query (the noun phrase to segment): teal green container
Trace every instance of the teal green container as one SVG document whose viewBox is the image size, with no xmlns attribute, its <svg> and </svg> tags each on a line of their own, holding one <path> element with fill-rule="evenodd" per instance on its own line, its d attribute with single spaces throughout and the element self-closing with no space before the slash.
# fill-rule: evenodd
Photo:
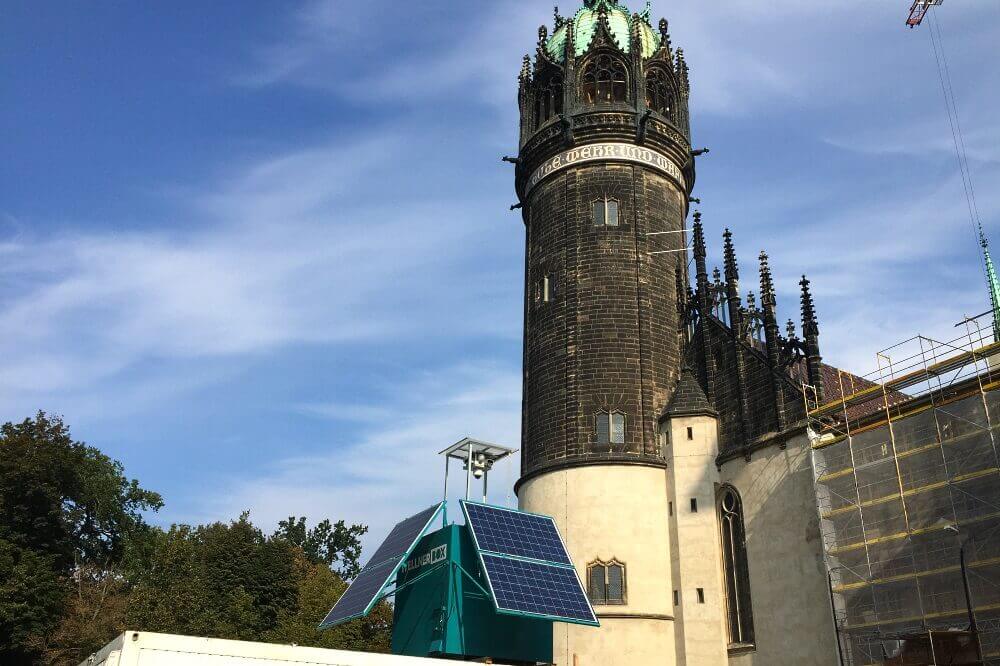
<svg viewBox="0 0 1000 666">
<path fill-rule="evenodd" d="M 463 659 L 479 659 L 487 657 L 510 663 L 552 663 L 552 621 L 497 613 L 470 534 L 464 525 L 449 525 L 422 538 L 397 576 L 391 652 L 401 655 Z"/>
</svg>

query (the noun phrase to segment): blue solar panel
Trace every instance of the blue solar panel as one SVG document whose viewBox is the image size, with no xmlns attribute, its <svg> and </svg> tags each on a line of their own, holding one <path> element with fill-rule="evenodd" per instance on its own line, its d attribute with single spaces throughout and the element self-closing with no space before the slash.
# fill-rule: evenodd
<svg viewBox="0 0 1000 666">
<path fill-rule="evenodd" d="M 572 564 L 552 518 L 503 508 L 467 502 L 463 502 L 468 524 L 474 535 L 479 548 L 484 551 L 570 565 Z"/>
<path fill-rule="evenodd" d="M 406 559 L 421 536 L 442 507 L 443 503 L 439 503 L 397 524 L 379 547 L 359 574 L 340 598 L 320 625 L 321 629 L 332 626 L 366 615 L 378 600 L 379 595 L 389 583 L 399 567 Z"/>
<path fill-rule="evenodd" d="M 595 625 L 599 624 L 581 583 L 552 518 L 493 506 L 463 501 L 462 506 L 496 604 L 498 612 L 542 617 L 555 620 Z"/>
<path fill-rule="evenodd" d="M 585 594 L 574 568 L 485 554 L 481 557 L 499 612 L 533 615 L 554 619 L 596 625 L 597 619 Z"/>
</svg>

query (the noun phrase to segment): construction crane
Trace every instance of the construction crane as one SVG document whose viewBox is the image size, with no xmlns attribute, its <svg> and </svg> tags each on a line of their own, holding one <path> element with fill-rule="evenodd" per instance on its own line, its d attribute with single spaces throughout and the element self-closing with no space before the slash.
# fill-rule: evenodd
<svg viewBox="0 0 1000 666">
<path fill-rule="evenodd" d="M 914 0 L 910 10 L 909 16 L 905 24 L 911 28 L 920 25 L 930 8 L 942 4 L 944 0 Z"/>
</svg>

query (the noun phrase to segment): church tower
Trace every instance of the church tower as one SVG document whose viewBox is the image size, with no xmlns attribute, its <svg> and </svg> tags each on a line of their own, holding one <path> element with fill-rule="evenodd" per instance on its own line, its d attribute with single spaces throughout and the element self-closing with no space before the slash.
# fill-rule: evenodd
<svg viewBox="0 0 1000 666">
<path fill-rule="evenodd" d="M 596 604 L 601 629 L 558 624 L 554 636 L 555 661 L 568 666 L 674 664 L 676 653 L 669 516 L 672 512 L 665 431 L 657 425 L 680 379 L 685 336 L 684 312 L 687 293 L 688 237 L 685 226 L 694 178 L 688 111 L 688 70 L 682 50 L 672 48 L 666 19 L 652 26 L 648 10 L 635 14 L 613 0 L 588 0 L 569 18 L 556 13 L 554 29 L 540 28 L 536 57 L 525 56 L 519 80 L 520 150 L 516 163 L 516 187 L 526 231 L 522 467 L 517 491 L 521 508 L 554 516 Z"/>
</svg>

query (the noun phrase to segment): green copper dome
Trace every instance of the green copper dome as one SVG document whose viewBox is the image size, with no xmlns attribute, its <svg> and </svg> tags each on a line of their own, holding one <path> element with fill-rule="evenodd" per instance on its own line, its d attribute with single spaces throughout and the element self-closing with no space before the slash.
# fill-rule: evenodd
<svg viewBox="0 0 1000 666">
<path fill-rule="evenodd" d="M 549 55 L 556 61 L 562 61 L 564 57 L 568 23 L 572 22 L 574 26 L 574 45 L 575 55 L 580 56 L 587 52 L 597 30 L 601 9 L 606 12 L 611 33 L 618 46 L 627 54 L 630 50 L 630 30 L 633 19 L 627 7 L 619 4 L 614 0 L 586 0 L 584 6 L 570 19 L 556 30 L 549 39 L 546 46 Z M 638 19 L 642 48 L 642 56 L 647 59 L 659 48 L 660 38 L 649 25 L 648 19 L 641 16 Z"/>
</svg>

